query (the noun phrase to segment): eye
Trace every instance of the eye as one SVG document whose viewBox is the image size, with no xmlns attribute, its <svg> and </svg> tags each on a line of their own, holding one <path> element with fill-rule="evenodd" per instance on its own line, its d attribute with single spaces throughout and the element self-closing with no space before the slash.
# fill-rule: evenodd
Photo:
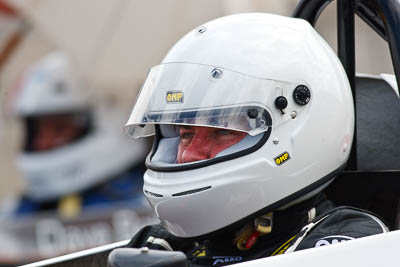
<svg viewBox="0 0 400 267">
<path fill-rule="evenodd" d="M 193 137 L 194 133 L 190 132 L 183 132 L 185 133 L 181 133 L 180 136 L 182 139 L 189 139 Z"/>
<path fill-rule="evenodd" d="M 221 130 L 217 130 L 219 131 L 217 132 L 219 136 L 226 136 L 232 134 L 231 131 L 224 129 L 219 129 Z"/>
</svg>

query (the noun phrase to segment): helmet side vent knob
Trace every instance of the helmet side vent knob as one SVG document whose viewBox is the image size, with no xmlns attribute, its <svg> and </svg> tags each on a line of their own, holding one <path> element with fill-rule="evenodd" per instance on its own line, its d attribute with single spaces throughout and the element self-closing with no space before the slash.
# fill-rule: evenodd
<svg viewBox="0 0 400 267">
<path fill-rule="evenodd" d="M 282 96 L 280 96 L 275 99 L 275 107 L 281 111 L 282 115 L 284 115 L 285 114 L 284 109 L 288 106 L 288 102 L 286 98 L 287 97 Z"/>
<path fill-rule="evenodd" d="M 293 94 L 294 101 L 298 104 L 298 105 L 303 106 L 309 103 L 311 97 L 311 93 L 308 87 L 304 85 L 299 85 L 294 89 Z"/>
<path fill-rule="evenodd" d="M 207 28 L 203 25 L 197 28 L 197 32 L 201 34 L 207 31 Z"/>
</svg>

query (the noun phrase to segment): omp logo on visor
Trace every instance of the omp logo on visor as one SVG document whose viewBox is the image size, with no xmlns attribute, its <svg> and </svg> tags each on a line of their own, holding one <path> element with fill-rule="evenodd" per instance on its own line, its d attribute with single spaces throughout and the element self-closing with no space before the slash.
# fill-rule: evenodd
<svg viewBox="0 0 400 267">
<path fill-rule="evenodd" d="M 285 152 L 280 155 L 274 158 L 275 163 L 279 166 L 280 165 L 289 160 L 290 158 L 289 153 L 287 152 Z"/>
<path fill-rule="evenodd" d="M 167 103 L 183 103 L 183 92 L 181 91 L 168 91 L 166 95 L 166 99 Z"/>
</svg>

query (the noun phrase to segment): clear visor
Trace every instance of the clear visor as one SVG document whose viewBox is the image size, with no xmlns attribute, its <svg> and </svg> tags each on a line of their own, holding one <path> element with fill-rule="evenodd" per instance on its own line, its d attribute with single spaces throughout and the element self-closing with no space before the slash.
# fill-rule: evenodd
<svg viewBox="0 0 400 267">
<path fill-rule="evenodd" d="M 151 69 L 138 97 L 130 117 L 125 127 L 127 134 L 135 138 L 147 136 L 154 134 L 154 124 L 186 125 L 212 127 L 245 132 L 252 136 L 265 132 L 272 124 L 270 112 L 270 107 L 273 107 L 275 98 L 280 95 L 289 88 L 294 88 L 297 84 L 259 78 L 212 66 L 186 63 L 170 63 L 156 66 Z"/>
<path fill-rule="evenodd" d="M 23 117 L 26 131 L 24 151 L 29 152 L 38 152 L 47 151 L 59 148 L 63 146 L 69 145 L 79 140 L 89 133 L 90 129 L 90 114 L 86 111 L 81 111 L 79 112 L 53 114 L 46 114 L 33 116 Z"/>
</svg>

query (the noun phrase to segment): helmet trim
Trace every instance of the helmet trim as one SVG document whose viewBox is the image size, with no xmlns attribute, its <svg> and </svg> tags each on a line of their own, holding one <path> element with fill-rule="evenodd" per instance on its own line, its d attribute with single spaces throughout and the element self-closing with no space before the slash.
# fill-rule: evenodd
<svg viewBox="0 0 400 267">
<path fill-rule="evenodd" d="M 159 166 L 152 164 L 151 160 L 157 150 L 160 139 L 162 135 L 161 132 L 160 127 L 157 123 L 155 126 L 155 135 L 152 149 L 145 161 L 145 166 L 149 169 L 153 171 L 162 172 L 175 172 L 191 170 L 208 166 L 214 164 L 244 156 L 256 151 L 260 148 L 266 143 L 270 136 L 272 131 L 272 127 L 268 127 L 267 131 L 263 133 L 263 137 L 254 145 L 250 147 L 240 151 L 231 154 L 218 157 L 204 161 L 187 164 L 179 166 Z"/>
<path fill-rule="evenodd" d="M 38 153 L 47 152 L 61 148 L 64 146 L 71 145 L 75 143 L 79 143 L 83 139 L 93 133 L 94 127 L 93 118 L 93 114 L 89 107 L 84 109 L 70 110 L 64 112 L 44 113 L 40 113 L 29 115 L 21 116 L 24 123 L 24 126 L 26 131 L 26 135 L 23 147 L 23 151 L 26 153 Z M 35 127 L 35 121 L 39 119 L 44 116 L 48 116 L 49 115 L 70 115 L 74 116 L 75 115 L 84 117 L 86 119 L 86 123 L 85 127 L 82 127 L 82 132 L 74 139 L 62 145 L 53 148 L 40 151 L 35 151 L 32 147 L 33 139 L 36 138 Z"/>
</svg>

